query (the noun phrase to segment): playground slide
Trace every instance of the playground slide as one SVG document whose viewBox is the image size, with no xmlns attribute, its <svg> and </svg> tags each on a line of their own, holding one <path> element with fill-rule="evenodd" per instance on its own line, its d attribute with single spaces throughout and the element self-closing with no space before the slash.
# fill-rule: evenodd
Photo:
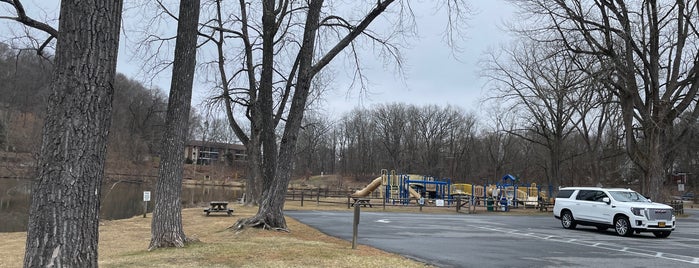
<svg viewBox="0 0 699 268">
<path fill-rule="evenodd" d="M 412 198 L 418 199 L 418 201 L 421 197 L 421 195 L 416 191 L 412 188 L 410 187 L 408 187 L 410 196 Z"/>
<path fill-rule="evenodd" d="M 538 203 L 538 197 L 534 196 L 527 196 L 525 205 L 534 206 L 536 206 Z"/>
<path fill-rule="evenodd" d="M 368 195 L 372 192 L 382 184 L 382 177 L 377 177 L 379 178 L 374 179 L 371 183 L 364 188 L 355 192 L 355 193 L 350 196 L 354 197 L 364 197 Z"/>
</svg>

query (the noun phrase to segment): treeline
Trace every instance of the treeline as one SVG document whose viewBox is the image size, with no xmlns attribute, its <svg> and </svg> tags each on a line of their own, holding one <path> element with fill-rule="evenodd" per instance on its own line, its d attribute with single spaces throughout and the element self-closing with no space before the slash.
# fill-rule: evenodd
<svg viewBox="0 0 699 268">
<path fill-rule="evenodd" d="M 18 51 L 10 49 L 7 45 L 0 43 L 0 148 L 4 151 L 34 151 L 39 144 L 41 127 L 41 120 L 46 101 L 47 91 L 47 85 L 50 78 L 46 74 L 51 72 L 51 65 L 31 51 Z"/>
<path fill-rule="evenodd" d="M 534 129 L 530 129 L 516 118 L 528 114 L 524 111 L 495 111 L 480 117 L 453 106 L 419 106 L 401 103 L 391 103 L 364 109 L 357 109 L 344 115 L 338 120 L 314 114 L 308 116 L 299 139 L 295 168 L 296 176 L 337 173 L 365 179 L 377 176 L 381 169 L 394 169 L 402 173 L 413 173 L 452 178 L 455 182 L 482 183 L 494 183 L 507 174 L 512 174 L 527 183 L 570 186 L 575 185 L 593 186 L 598 184 L 620 187 L 637 187 L 642 174 L 633 164 L 625 152 L 624 142 L 611 120 L 599 136 L 587 128 L 572 128 L 571 133 L 561 140 L 560 157 L 556 162 L 558 177 L 551 177 L 552 164 L 549 144 Z M 675 170 L 699 175 L 699 130 L 699 124 L 695 125 L 692 136 L 676 155 Z M 675 182 L 668 179 L 668 186 Z"/>
<path fill-rule="evenodd" d="M 361 179 L 374 177 L 383 169 L 393 169 L 405 173 L 414 173 L 451 178 L 458 182 L 483 183 L 494 182 L 506 174 L 515 175 L 525 182 L 555 185 L 595 185 L 635 187 L 642 173 L 627 155 L 622 128 L 619 124 L 618 109 L 606 107 L 604 111 L 591 109 L 583 115 L 570 115 L 568 122 L 559 122 L 560 130 L 536 120 L 545 116 L 520 108 L 521 104 L 513 105 L 514 109 L 493 109 L 484 111 L 478 116 L 459 107 L 434 105 L 422 106 L 400 103 L 391 103 L 347 112 L 336 119 L 310 112 L 305 117 L 303 127 L 299 137 L 293 174 L 298 177 L 334 173 Z M 43 117 L 48 91 L 51 69 L 50 59 L 38 56 L 32 51 L 14 50 L 0 43 L 0 147 L 0 151 L 25 152 L 38 152 Z M 110 134 L 108 163 L 113 166 L 123 163 L 140 163 L 158 155 L 167 99 L 162 90 L 145 87 L 139 82 L 120 74 L 116 78 L 113 107 L 114 111 Z M 669 160 L 667 174 L 689 173 L 690 182 L 699 172 L 699 123 L 693 122 L 688 134 Z M 193 111 L 190 120 L 189 139 L 229 143 L 238 143 L 224 119 Z M 666 179 L 666 186 L 672 186 L 672 176 Z M 608 118 L 604 120 L 586 120 L 590 118 Z M 498 106 L 494 103 L 483 106 Z"/>
<path fill-rule="evenodd" d="M 0 42 L 0 103 L 0 150 L 5 151 L 25 153 L 35 153 L 39 151 L 41 131 L 47 102 L 50 77 L 52 67 L 51 58 L 38 56 L 34 50 L 15 50 Z M 135 163 L 145 160 L 158 153 L 160 144 L 159 138 L 164 122 L 167 99 L 161 90 L 144 87 L 141 83 L 128 78 L 122 74 L 117 74 L 114 85 L 113 118 L 110 130 L 108 151 L 110 163 L 130 162 Z"/>
<path fill-rule="evenodd" d="M 41 132 L 49 91 L 50 74 L 52 70 L 51 58 L 37 55 L 35 50 L 16 50 L 0 42 L 0 107 L 0 151 L 26 153 L 35 153 L 39 151 Z M 167 96 L 161 89 L 145 87 L 141 82 L 129 78 L 122 74 L 117 74 L 114 86 L 113 113 L 108 146 L 108 168 L 127 168 L 131 164 L 141 164 L 159 155 L 167 105 Z M 204 140 L 213 142 L 236 143 L 236 139 L 230 130 L 225 120 L 193 109 L 190 114 L 189 140 Z"/>
</svg>

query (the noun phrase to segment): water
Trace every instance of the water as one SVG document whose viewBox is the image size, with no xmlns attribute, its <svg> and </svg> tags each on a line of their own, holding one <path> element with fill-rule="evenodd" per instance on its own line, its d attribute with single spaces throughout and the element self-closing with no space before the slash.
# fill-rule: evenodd
<svg viewBox="0 0 699 268">
<path fill-rule="evenodd" d="M 125 181 L 105 182 L 102 187 L 100 218 L 110 220 L 128 218 L 144 213 L 143 191 L 150 191 L 153 197 L 155 186 L 154 182 L 143 182 L 135 181 Z M 11 232 L 26 231 L 28 219 L 28 211 L 30 204 L 31 180 L 21 179 L 0 179 L 0 232 Z M 181 201 L 183 207 L 207 207 L 209 201 L 236 201 L 242 194 L 242 189 L 233 187 L 196 185 L 183 185 Z M 154 202 L 148 202 L 148 212 L 152 211 Z"/>
</svg>

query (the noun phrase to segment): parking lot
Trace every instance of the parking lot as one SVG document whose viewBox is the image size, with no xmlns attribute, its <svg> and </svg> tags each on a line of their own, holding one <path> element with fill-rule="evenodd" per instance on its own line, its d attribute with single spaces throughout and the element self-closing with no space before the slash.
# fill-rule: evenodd
<svg viewBox="0 0 699 268">
<path fill-rule="evenodd" d="M 657 239 L 650 233 L 643 233 L 629 237 L 619 237 L 611 229 L 601 233 L 593 227 L 580 227 L 575 230 L 562 229 L 559 221 L 550 216 L 512 216 L 502 213 L 456 214 L 394 213 L 379 212 L 375 209 L 363 209 L 360 218 L 358 243 L 371 246 L 440 267 L 472 267 L 484 265 L 492 267 L 654 267 L 666 266 L 679 267 L 699 267 L 699 210 L 686 210 L 688 217 L 678 218 L 678 229 L 665 239 Z M 327 234 L 351 241 L 353 213 L 349 211 L 285 211 L 286 214 Z"/>
</svg>

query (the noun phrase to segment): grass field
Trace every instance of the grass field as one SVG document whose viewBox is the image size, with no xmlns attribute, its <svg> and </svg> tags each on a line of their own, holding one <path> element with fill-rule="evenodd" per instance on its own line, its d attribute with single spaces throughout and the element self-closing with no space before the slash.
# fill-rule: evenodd
<svg viewBox="0 0 699 268">
<path fill-rule="evenodd" d="M 100 226 L 99 263 L 100 267 L 429 267 L 426 265 L 400 256 L 362 245 L 353 250 L 350 242 L 329 236 L 287 217 L 287 222 L 290 232 L 281 232 L 250 229 L 237 233 L 228 229 L 238 218 L 253 216 L 258 208 L 234 206 L 235 211 L 233 216 L 205 216 L 201 208 L 183 209 L 183 225 L 187 236 L 200 240 L 183 248 L 172 248 L 147 251 L 150 238 L 151 214 L 145 218 L 138 216 L 130 219 L 103 221 Z M 0 267 L 21 267 L 24 252 L 26 232 L 0 233 Z M 307 205 L 301 208 L 299 202 L 287 202 L 286 209 L 347 209 L 340 205 Z"/>
</svg>

